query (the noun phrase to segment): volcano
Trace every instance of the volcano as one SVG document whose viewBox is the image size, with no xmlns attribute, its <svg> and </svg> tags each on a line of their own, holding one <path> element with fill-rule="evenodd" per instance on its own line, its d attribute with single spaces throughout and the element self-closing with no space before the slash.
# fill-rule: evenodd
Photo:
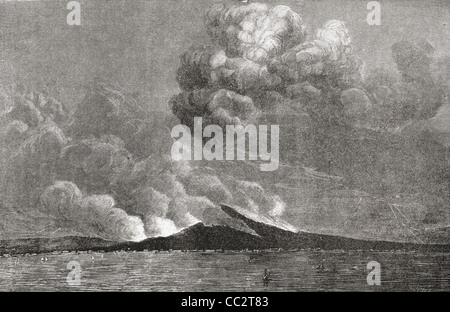
<svg viewBox="0 0 450 312">
<path fill-rule="evenodd" d="M 173 235 L 166 237 L 159 237 L 149 238 L 139 242 L 125 242 L 119 243 L 98 238 L 72 236 L 56 238 L 41 238 L 10 240 L 0 241 L 0 255 L 7 256 L 19 254 L 48 253 L 52 252 L 56 253 L 66 251 L 101 251 L 105 252 L 122 251 L 181 250 L 186 251 L 213 250 L 217 251 L 232 250 L 298 250 L 305 249 L 334 250 L 383 251 L 400 250 L 405 251 L 440 252 L 450 252 L 450 244 L 422 244 L 369 240 L 362 240 L 338 236 L 310 233 L 301 231 L 297 232 L 251 219 L 240 212 L 236 209 L 226 205 L 221 205 L 221 210 L 237 221 L 243 221 L 254 233 L 250 233 L 238 230 L 228 226 L 216 225 L 205 225 L 200 222 Z"/>
</svg>

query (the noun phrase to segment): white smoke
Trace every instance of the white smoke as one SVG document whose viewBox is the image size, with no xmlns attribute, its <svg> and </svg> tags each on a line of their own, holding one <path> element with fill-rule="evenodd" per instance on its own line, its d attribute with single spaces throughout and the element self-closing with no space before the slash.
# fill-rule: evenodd
<svg viewBox="0 0 450 312">
<path fill-rule="evenodd" d="M 41 197 L 41 203 L 40 208 L 43 212 L 55 217 L 63 219 L 77 227 L 83 229 L 88 233 L 96 234 L 108 239 L 122 241 L 139 241 L 148 237 L 145 234 L 143 221 L 138 217 L 134 216 L 130 216 L 122 209 L 115 207 L 115 201 L 110 195 L 94 195 L 83 197 L 82 193 L 74 183 L 65 181 L 57 181 L 52 185 L 45 189 Z"/>
</svg>

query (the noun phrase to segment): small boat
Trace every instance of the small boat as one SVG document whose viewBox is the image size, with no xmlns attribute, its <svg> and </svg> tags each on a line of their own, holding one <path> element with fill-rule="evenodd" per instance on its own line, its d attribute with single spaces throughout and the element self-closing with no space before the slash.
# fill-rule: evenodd
<svg viewBox="0 0 450 312">
<path fill-rule="evenodd" d="M 325 271 L 325 268 L 323 260 L 319 265 L 320 266 L 316 267 L 316 271 L 317 270 L 322 272 Z"/>
<path fill-rule="evenodd" d="M 267 269 L 264 269 L 263 280 L 263 282 L 264 286 L 268 286 L 270 280 L 269 276 L 270 274 Z"/>
</svg>

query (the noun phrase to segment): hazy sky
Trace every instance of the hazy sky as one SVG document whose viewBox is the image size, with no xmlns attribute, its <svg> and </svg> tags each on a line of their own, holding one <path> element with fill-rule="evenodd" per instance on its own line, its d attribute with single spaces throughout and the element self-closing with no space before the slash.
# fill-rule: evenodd
<svg viewBox="0 0 450 312">
<path fill-rule="evenodd" d="M 179 91 L 174 75 L 179 63 L 179 55 L 193 44 L 208 44 L 209 40 L 203 25 L 202 16 L 205 9 L 217 1 L 205 0 L 143 0 L 81 1 L 81 26 L 68 26 L 66 22 L 68 1 L 17 1 L 0 2 L 0 65 L 3 79 L 12 75 L 19 81 L 34 85 L 54 79 L 63 88 L 65 100 L 72 106 L 83 96 L 82 86 L 97 76 L 117 85 L 126 91 L 139 92 L 153 109 L 166 110 L 169 97 Z M 449 50 L 449 30 L 450 2 L 446 0 L 422 1 L 380 1 L 382 11 L 381 26 L 369 26 L 366 22 L 368 1 L 354 0 L 275 0 L 262 2 L 288 5 L 301 14 L 312 31 L 330 19 L 339 19 L 345 22 L 350 29 L 357 52 L 367 63 L 368 69 L 385 64 L 391 66 L 390 45 L 398 39 L 426 39 L 436 46 L 438 54 Z M 227 0 L 223 3 L 240 5 L 239 1 Z"/>
</svg>

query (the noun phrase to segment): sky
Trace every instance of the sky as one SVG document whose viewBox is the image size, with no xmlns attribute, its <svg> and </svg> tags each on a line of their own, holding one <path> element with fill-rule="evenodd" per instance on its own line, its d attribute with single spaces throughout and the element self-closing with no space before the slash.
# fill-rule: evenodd
<svg viewBox="0 0 450 312">
<path fill-rule="evenodd" d="M 216 1 L 205 0 L 105 1 L 81 1 L 81 26 L 69 26 L 66 22 L 68 1 L 0 1 L 0 89 L 7 89 L 9 82 L 14 81 L 39 90 L 48 83 L 53 83 L 61 90 L 60 97 L 72 110 L 85 96 L 85 87 L 96 78 L 109 82 L 126 92 L 138 93 L 149 110 L 169 112 L 167 104 L 172 95 L 180 91 L 175 79 L 181 53 L 193 45 L 210 44 L 209 38 L 203 25 L 203 12 Z M 356 53 L 366 62 L 368 70 L 383 66 L 395 69 L 390 50 L 391 45 L 398 40 L 428 40 L 436 49 L 436 54 L 440 55 L 449 50 L 449 35 L 448 22 L 450 5 L 448 1 L 381 1 L 381 26 L 369 26 L 366 21 L 368 1 L 352 0 L 333 1 L 329 0 L 276 0 L 269 3 L 287 5 L 302 15 L 311 35 L 329 19 L 338 19 L 345 22 L 353 38 Z M 358 216 L 364 220 L 369 217 L 359 211 L 362 197 L 347 190 L 333 190 L 333 185 L 323 185 L 330 193 L 322 194 L 317 182 L 303 183 L 304 173 L 300 167 L 296 173 L 291 167 L 283 167 L 266 179 L 268 184 L 295 176 L 302 182 L 298 188 L 290 188 L 279 184 L 280 195 L 292 210 L 287 212 L 287 218 L 300 228 L 331 234 L 356 234 L 366 237 L 379 232 L 390 234 L 390 229 L 380 230 L 380 223 L 355 222 L 359 227 L 342 226 L 342 222 L 352 220 Z M 253 178 L 239 167 L 227 169 L 235 176 L 243 175 L 242 179 L 260 179 L 260 171 Z M 240 4 L 237 0 L 226 0 L 225 5 Z"/>
<path fill-rule="evenodd" d="M 207 0 L 151 0 L 79 1 L 81 5 L 81 26 L 69 26 L 66 22 L 68 1 L 0 1 L 0 8 L 0 79 L 17 81 L 37 88 L 50 81 L 54 81 L 61 90 L 61 98 L 72 108 L 83 98 L 83 86 L 97 77 L 118 86 L 127 92 L 138 92 L 150 109 L 168 111 L 167 103 L 171 96 L 179 91 L 175 76 L 180 54 L 192 45 L 209 44 L 209 39 L 203 26 L 202 16 L 205 9 L 218 1 Z M 339 19 L 346 23 L 352 36 L 356 51 L 366 62 L 368 69 L 393 64 L 390 55 L 390 45 L 400 39 L 427 40 L 436 47 L 436 53 L 443 53 L 450 46 L 449 15 L 450 3 L 444 0 L 420 1 L 381 1 L 381 26 L 369 26 L 366 21 L 368 1 L 354 0 L 331 1 L 327 0 L 279 0 L 271 1 L 261 0 L 275 4 L 286 4 L 301 14 L 312 33 L 329 19 Z M 225 5 L 240 4 L 238 0 L 225 0 Z"/>
</svg>

